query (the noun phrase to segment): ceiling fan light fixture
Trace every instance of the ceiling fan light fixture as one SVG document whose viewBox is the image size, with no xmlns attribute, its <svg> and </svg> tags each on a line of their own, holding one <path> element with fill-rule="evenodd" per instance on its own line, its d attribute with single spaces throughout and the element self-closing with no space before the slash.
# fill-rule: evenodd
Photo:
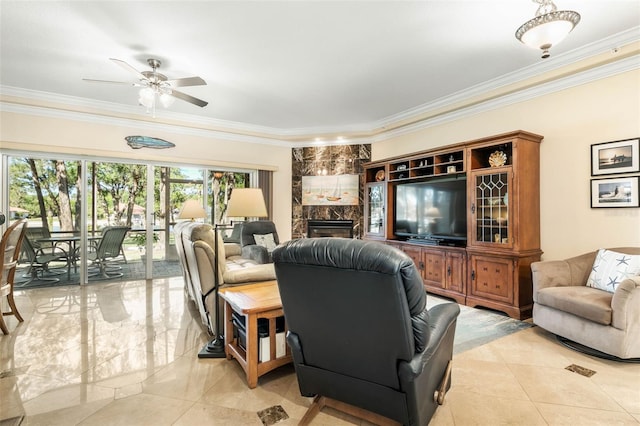
<svg viewBox="0 0 640 426">
<path fill-rule="evenodd" d="M 170 93 L 161 93 L 159 96 L 159 100 L 161 104 L 164 108 L 168 108 L 174 103 L 175 99 Z"/>
<path fill-rule="evenodd" d="M 145 108 L 149 109 L 153 107 L 155 100 L 155 95 L 154 90 L 150 87 L 145 87 L 139 91 L 139 100 L 138 98 L 139 103 L 145 107 Z"/>
<path fill-rule="evenodd" d="M 557 44 L 567 36 L 580 21 L 580 14 L 574 11 L 566 10 L 558 11 L 556 6 L 552 0 L 532 0 L 540 5 L 534 18 L 526 22 L 516 30 L 515 37 L 524 44 L 533 48 L 543 50 L 542 59 L 550 57 L 549 49 Z"/>
</svg>

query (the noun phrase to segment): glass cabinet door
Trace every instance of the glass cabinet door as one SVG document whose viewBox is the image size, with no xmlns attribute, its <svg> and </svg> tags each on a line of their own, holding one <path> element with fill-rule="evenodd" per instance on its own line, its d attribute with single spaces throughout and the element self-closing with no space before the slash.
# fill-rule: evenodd
<svg viewBox="0 0 640 426">
<path fill-rule="evenodd" d="M 474 192 L 471 210 L 475 230 L 472 235 L 473 242 L 495 244 L 512 245 L 512 238 L 509 217 L 509 184 L 511 177 L 511 171 L 502 171 L 497 173 L 486 172 L 482 173 L 478 172 L 473 173 Z"/>
<path fill-rule="evenodd" d="M 367 184 L 366 193 L 367 199 L 366 224 L 366 231 L 367 235 L 384 236 L 385 208 L 385 191 L 384 182 L 379 183 L 371 183 Z"/>
</svg>

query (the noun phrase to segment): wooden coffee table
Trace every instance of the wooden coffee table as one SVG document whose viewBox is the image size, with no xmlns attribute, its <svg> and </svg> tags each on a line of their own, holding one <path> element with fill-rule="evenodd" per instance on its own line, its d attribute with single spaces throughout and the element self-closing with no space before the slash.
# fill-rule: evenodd
<svg viewBox="0 0 640 426">
<path fill-rule="evenodd" d="M 249 388 L 256 388 L 259 377 L 274 369 L 292 361 L 291 352 L 287 345 L 285 355 L 276 359 L 276 318 L 284 316 L 279 292 L 276 281 L 268 281 L 254 284 L 231 286 L 220 289 L 219 293 L 225 304 L 225 328 L 224 332 L 225 342 L 225 351 L 228 360 L 235 358 L 245 371 Z M 259 362 L 258 337 L 258 321 L 261 317 L 269 320 L 270 361 Z M 234 336 L 232 318 L 232 312 L 245 316 L 246 336 L 246 350 L 241 347 L 238 340 Z"/>
</svg>

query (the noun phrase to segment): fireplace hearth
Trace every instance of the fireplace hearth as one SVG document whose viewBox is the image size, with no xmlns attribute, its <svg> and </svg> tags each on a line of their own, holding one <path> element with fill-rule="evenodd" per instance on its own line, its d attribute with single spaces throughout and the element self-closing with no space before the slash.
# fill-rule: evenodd
<svg viewBox="0 0 640 426">
<path fill-rule="evenodd" d="M 332 237 L 353 238 L 353 220 L 333 220 L 309 219 L 307 222 L 307 238 Z"/>
</svg>

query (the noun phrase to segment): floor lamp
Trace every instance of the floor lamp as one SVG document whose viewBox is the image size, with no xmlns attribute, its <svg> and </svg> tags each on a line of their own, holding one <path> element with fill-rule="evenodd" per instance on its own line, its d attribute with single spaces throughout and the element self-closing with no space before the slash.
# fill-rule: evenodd
<svg viewBox="0 0 640 426">
<path fill-rule="evenodd" d="M 219 231 L 233 228 L 232 226 L 224 224 L 216 224 L 214 227 L 214 248 L 215 258 L 214 267 L 215 321 L 215 336 L 202 348 L 198 354 L 198 358 L 221 358 L 226 357 L 224 337 L 220 329 L 220 324 L 219 289 L 220 285 L 219 266 L 218 258 L 219 254 Z M 227 217 L 242 217 L 246 218 L 257 217 L 267 217 L 267 212 L 262 191 L 260 188 L 233 188 L 228 204 L 227 211 Z"/>
</svg>

